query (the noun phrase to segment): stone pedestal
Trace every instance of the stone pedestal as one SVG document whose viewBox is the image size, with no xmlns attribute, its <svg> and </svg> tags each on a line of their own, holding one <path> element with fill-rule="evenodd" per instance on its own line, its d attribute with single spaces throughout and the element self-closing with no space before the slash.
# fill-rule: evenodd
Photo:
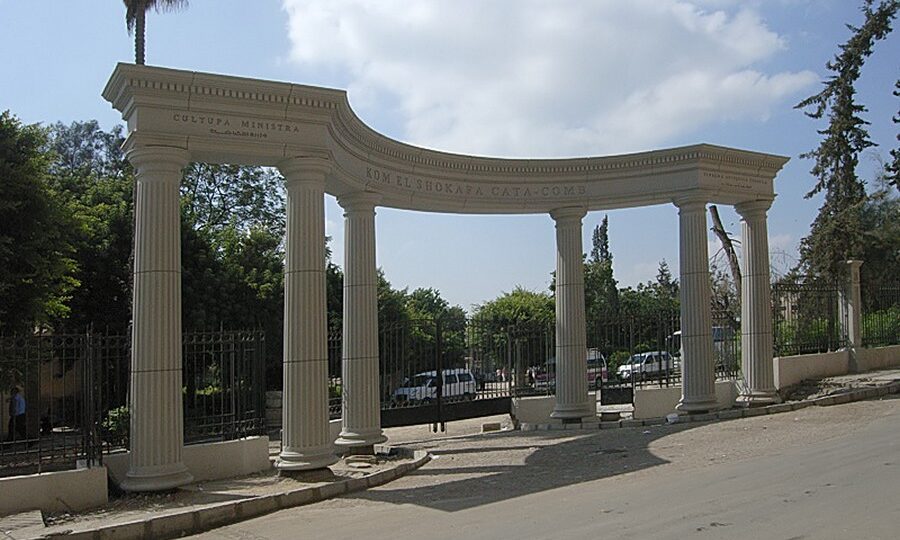
<svg viewBox="0 0 900 540">
<path fill-rule="evenodd" d="M 287 195 L 287 218 L 285 252 L 285 310 L 283 376 L 283 430 L 282 449 L 275 466 L 282 471 L 300 471 L 324 468 L 337 461 L 328 427 L 327 343 L 325 269 L 324 188 L 327 163 L 321 160 L 296 158 L 278 164 L 285 178 Z"/>
<path fill-rule="evenodd" d="M 342 430 L 335 444 L 349 452 L 361 452 L 387 440 L 381 429 L 380 414 L 377 285 L 377 276 L 375 242 L 375 206 L 380 198 L 374 193 L 359 192 L 341 197 L 338 202 L 345 210 L 345 260 L 343 294 L 342 385 Z"/>
<path fill-rule="evenodd" d="M 771 199 L 737 204 L 735 208 L 742 218 L 742 236 L 743 268 L 741 300 L 741 347 L 742 369 L 747 387 L 738 398 L 738 403 L 748 406 L 762 406 L 780 402 L 774 383 L 772 317 L 771 294 L 766 212 L 771 205 Z"/>
<path fill-rule="evenodd" d="M 182 461 L 183 437 L 181 277 L 180 210 L 179 185 L 183 169 L 189 161 L 189 153 L 181 148 L 163 147 L 138 147 L 128 151 L 127 156 L 136 170 L 135 231 L 132 348 L 130 383 L 130 463 L 126 478 L 121 487 L 127 491 L 155 491 L 171 489 L 192 482 L 192 477 Z"/>
<path fill-rule="evenodd" d="M 596 416 L 595 407 L 589 400 L 587 382 L 585 310 L 582 241 L 582 220 L 587 213 L 583 207 L 570 207 L 553 210 L 550 215 L 556 223 L 557 259 L 556 286 L 556 403 L 551 418 L 567 422 L 578 422 L 583 418 Z"/>
<path fill-rule="evenodd" d="M 688 199 L 675 201 L 679 209 L 681 313 L 682 353 L 681 357 L 682 383 L 682 397 L 675 410 L 688 413 L 703 413 L 717 408 L 715 389 L 715 363 L 713 351 L 711 304 L 707 239 L 706 201 L 701 199 Z"/>
</svg>

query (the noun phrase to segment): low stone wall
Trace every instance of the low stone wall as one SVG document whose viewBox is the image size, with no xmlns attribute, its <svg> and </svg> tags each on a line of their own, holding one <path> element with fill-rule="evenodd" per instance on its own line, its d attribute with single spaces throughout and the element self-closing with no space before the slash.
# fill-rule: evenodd
<svg viewBox="0 0 900 540">
<path fill-rule="evenodd" d="M 681 386 L 662 388 L 635 388 L 634 395 L 634 409 L 633 418 L 641 420 L 651 418 L 663 417 L 675 411 L 675 407 L 681 398 Z M 734 405 L 737 393 L 735 385 L 732 381 L 720 381 L 715 383 L 715 388 L 718 406 L 722 409 L 727 409 Z"/>
<path fill-rule="evenodd" d="M 857 360 L 860 371 L 890 368 L 900 366 L 900 345 L 889 346 L 863 349 L 857 353 L 858 358 Z"/>
<path fill-rule="evenodd" d="M 268 451 L 269 437 L 252 437 L 231 441 L 185 446 L 183 450 L 183 462 L 193 476 L 195 481 L 202 481 L 220 479 L 256 473 L 271 468 Z M 129 452 L 122 452 L 104 457 L 104 464 L 108 468 L 110 477 L 116 485 L 121 485 L 129 467 Z"/>
<path fill-rule="evenodd" d="M 807 379 L 818 379 L 831 376 L 843 375 L 850 372 L 849 363 L 850 359 L 848 349 L 833 352 L 783 357 L 777 357 L 773 359 L 774 377 L 775 388 L 780 389 L 793 385 Z"/>
<path fill-rule="evenodd" d="M 4 516 L 25 511 L 37 509 L 46 512 L 79 511 L 101 506 L 107 504 L 107 469 L 103 467 L 94 467 L 73 470 L 0 478 L 0 515 Z"/>
<path fill-rule="evenodd" d="M 513 398 L 510 413 L 515 422 L 522 423 L 539 424 L 549 422 L 551 413 L 555 405 L 555 396 L 533 396 L 527 397 Z"/>
<path fill-rule="evenodd" d="M 833 352 L 783 357 L 777 357 L 773 359 L 775 386 L 779 389 L 787 387 L 808 379 L 820 379 L 826 377 L 844 375 L 851 372 L 851 361 L 849 348 Z M 856 354 L 858 370 L 864 371 L 894 367 L 900 367 L 900 345 L 883 347 L 858 349 Z"/>
<path fill-rule="evenodd" d="M 512 402 L 510 415 L 516 423 L 543 424 L 551 421 L 550 416 L 556 404 L 556 397 L 552 395 L 548 396 L 535 396 L 512 398 Z M 590 390 L 589 395 L 589 400 L 591 404 L 596 404 L 596 392 Z"/>
</svg>

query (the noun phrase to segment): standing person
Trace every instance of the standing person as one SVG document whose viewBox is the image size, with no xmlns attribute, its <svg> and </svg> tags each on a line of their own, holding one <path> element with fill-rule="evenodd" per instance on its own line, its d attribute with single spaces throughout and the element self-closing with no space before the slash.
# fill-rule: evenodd
<svg viewBox="0 0 900 540">
<path fill-rule="evenodd" d="M 7 441 L 22 440 L 26 439 L 26 424 L 25 419 L 26 405 L 24 397 L 21 393 L 20 388 L 14 385 L 11 389 L 11 395 L 9 399 L 9 417 Z"/>
</svg>

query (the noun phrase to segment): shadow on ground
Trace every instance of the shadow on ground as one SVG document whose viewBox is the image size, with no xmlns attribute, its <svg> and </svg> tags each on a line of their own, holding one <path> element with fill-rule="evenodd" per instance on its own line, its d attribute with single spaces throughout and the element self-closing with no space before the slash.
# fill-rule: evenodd
<svg viewBox="0 0 900 540">
<path fill-rule="evenodd" d="M 457 511 L 548 490 L 619 475 L 668 463 L 650 452 L 648 445 L 659 438 L 696 427 L 703 424 L 674 425 L 602 431 L 513 432 L 494 435 L 489 439 L 482 436 L 463 437 L 435 448 L 423 445 L 434 457 L 432 461 L 398 482 L 347 497 L 397 504 L 415 504 L 449 512 Z"/>
</svg>

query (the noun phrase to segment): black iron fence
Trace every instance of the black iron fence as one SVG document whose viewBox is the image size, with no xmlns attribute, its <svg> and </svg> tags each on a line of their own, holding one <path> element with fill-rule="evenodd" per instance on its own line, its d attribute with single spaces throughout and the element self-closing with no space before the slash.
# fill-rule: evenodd
<svg viewBox="0 0 900 540">
<path fill-rule="evenodd" d="M 420 319 L 381 324 L 379 330 L 379 349 L 380 399 L 383 413 L 440 403 L 474 402 L 532 395 L 554 395 L 556 390 L 555 328 L 551 323 L 530 321 L 515 323 L 504 321 L 459 318 L 450 320 Z M 678 312 L 665 312 L 652 317 L 610 317 L 587 325 L 586 384 L 590 390 L 600 389 L 603 403 L 632 403 L 634 387 L 663 387 L 681 384 L 682 361 L 680 319 Z M 713 313 L 712 334 L 717 379 L 733 379 L 740 375 L 740 323 L 733 314 Z M 329 412 L 332 419 L 341 417 L 341 329 L 331 328 L 328 341 L 329 390 Z"/>
<path fill-rule="evenodd" d="M 128 447 L 130 412 L 128 408 L 130 344 L 128 336 L 87 333 L 66 335 L 37 335 L 0 337 L 0 396 L 7 405 L 3 412 L 3 436 L 0 445 L 0 475 L 19 474 L 71 468 L 79 459 L 94 462 L 103 458 L 101 454 Z M 183 355 L 184 435 L 186 444 L 232 439 L 265 433 L 264 337 L 261 332 L 223 332 L 185 333 Z"/>
<path fill-rule="evenodd" d="M 185 333 L 183 341 L 184 434 L 185 444 L 231 440 L 265 433 L 265 341 L 263 333 L 258 331 L 221 331 L 211 332 Z"/>
<path fill-rule="evenodd" d="M 599 372 L 592 371 L 592 364 L 606 364 L 605 372 L 601 387 L 601 403 L 606 404 L 632 403 L 634 388 L 649 387 L 667 387 L 681 384 L 683 356 L 681 344 L 680 313 L 673 311 L 663 311 L 650 316 L 611 316 L 588 323 L 587 343 L 588 347 L 588 376 L 591 381 Z M 740 322 L 734 314 L 726 311 L 713 311 L 711 329 L 716 378 L 720 380 L 733 379 L 739 376 L 741 352 L 740 333 Z"/>
<path fill-rule="evenodd" d="M 833 282 L 805 277 L 799 277 L 793 280 L 775 283 L 772 288 L 774 356 L 786 356 L 834 351 L 846 346 L 847 342 L 846 329 L 846 311 L 841 309 L 844 287 Z"/>
<path fill-rule="evenodd" d="M 862 346 L 867 347 L 874 347 L 894 345 L 900 344 L 900 283 L 893 283 L 862 289 L 862 310 L 861 314 L 862 334 Z"/>
<path fill-rule="evenodd" d="M 42 336 L 24 336 L 0 337 L 0 395 L 7 406 L 3 410 L 3 441 L 0 445 L 0 476 L 33 473 L 69 468 L 79 459 L 93 458 L 93 420 L 91 336 L 87 335 Z"/>
</svg>

